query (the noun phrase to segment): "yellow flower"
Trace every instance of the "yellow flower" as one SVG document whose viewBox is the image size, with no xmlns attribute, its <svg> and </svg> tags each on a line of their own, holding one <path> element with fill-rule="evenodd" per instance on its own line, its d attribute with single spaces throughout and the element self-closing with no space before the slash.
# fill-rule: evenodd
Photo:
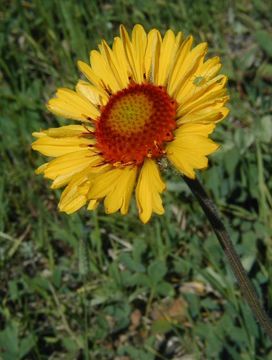
<svg viewBox="0 0 272 360">
<path fill-rule="evenodd" d="M 121 214 L 127 214 L 134 189 L 140 218 L 145 224 L 154 212 L 162 215 L 164 211 L 160 194 L 165 190 L 165 184 L 161 177 L 158 162 L 163 157 L 167 158 L 181 173 L 190 178 L 195 178 L 195 169 L 205 169 L 208 163 L 207 156 L 219 147 L 207 136 L 213 131 L 215 124 L 228 114 L 228 109 L 224 106 L 228 99 L 225 86 L 227 81 L 226 76 L 218 74 L 221 66 L 218 56 L 205 61 L 208 44 L 202 43 L 192 49 L 193 37 L 183 38 L 182 32 L 175 35 L 171 29 L 162 37 L 159 31 L 155 29 L 146 34 L 142 26 L 136 25 L 133 29 L 131 39 L 124 27 L 120 27 L 120 37 L 114 38 L 112 49 L 104 40 L 99 46 L 99 51 L 90 51 L 90 66 L 80 60 L 77 65 L 88 81 L 79 80 L 75 91 L 64 88 L 58 89 L 56 96 L 48 102 L 48 109 L 57 115 L 79 121 L 81 125 L 70 125 L 46 130 L 33 134 L 37 139 L 32 145 L 33 149 L 55 159 L 39 167 L 37 171 L 53 181 L 51 188 L 66 187 L 62 194 L 58 209 L 69 214 L 74 212 L 87 203 L 89 211 L 93 209 L 104 199 L 105 211 L 111 213 L 120 210 Z"/>
</svg>

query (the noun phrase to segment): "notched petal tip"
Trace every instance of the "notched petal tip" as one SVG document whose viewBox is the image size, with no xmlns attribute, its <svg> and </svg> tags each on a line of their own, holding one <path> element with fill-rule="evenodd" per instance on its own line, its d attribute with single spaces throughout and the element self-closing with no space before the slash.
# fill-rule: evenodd
<svg viewBox="0 0 272 360">
<path fill-rule="evenodd" d="M 151 213 L 150 216 L 147 217 L 142 214 L 144 213 L 139 213 L 139 217 L 141 221 L 143 224 L 147 224 L 151 219 Z"/>
<path fill-rule="evenodd" d="M 152 215 L 152 211 L 158 214 L 162 214 L 164 211 L 162 204 L 162 200 L 160 195 L 165 189 L 165 183 L 162 181 L 158 167 L 155 161 L 150 159 L 146 159 L 141 169 L 138 181 L 136 188 L 136 200 L 140 218 L 143 223 L 148 222 Z"/>
<path fill-rule="evenodd" d="M 83 68 L 86 66 L 90 66 L 84 62 L 85 61 L 79 60 L 77 62 L 77 66 L 80 71 L 82 71 L 82 67 Z"/>
<path fill-rule="evenodd" d="M 48 165 L 48 163 L 44 163 L 35 170 L 35 174 L 38 175 L 44 173 L 44 172 Z"/>
<path fill-rule="evenodd" d="M 39 132 L 34 132 L 33 131 L 32 136 L 36 138 L 40 138 L 46 136 L 46 135 L 42 130 Z"/>
</svg>

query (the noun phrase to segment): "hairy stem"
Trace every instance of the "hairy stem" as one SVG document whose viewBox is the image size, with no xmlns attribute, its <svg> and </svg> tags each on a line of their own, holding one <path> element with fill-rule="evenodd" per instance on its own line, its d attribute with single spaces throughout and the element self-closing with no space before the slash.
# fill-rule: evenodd
<svg viewBox="0 0 272 360">
<path fill-rule="evenodd" d="M 258 321 L 272 342 L 272 322 L 259 301 L 255 290 L 243 267 L 239 257 L 236 252 L 224 225 L 220 218 L 218 211 L 214 203 L 208 196 L 200 182 L 196 179 L 192 180 L 184 176 L 185 181 L 199 202 L 211 225 L 229 261 L 230 265 L 244 296 Z"/>
</svg>

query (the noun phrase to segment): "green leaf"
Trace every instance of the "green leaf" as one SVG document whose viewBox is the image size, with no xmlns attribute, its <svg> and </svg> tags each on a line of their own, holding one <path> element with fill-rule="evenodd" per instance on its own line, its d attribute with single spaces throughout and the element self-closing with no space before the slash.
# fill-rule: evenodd
<svg viewBox="0 0 272 360">
<path fill-rule="evenodd" d="M 70 354 L 75 352 L 78 351 L 78 346 L 74 340 L 69 337 L 62 336 L 61 340 L 64 347 L 68 350 Z"/>
<path fill-rule="evenodd" d="M 256 77 L 268 81 L 272 81 L 272 64 L 269 64 L 265 62 L 264 63 L 260 65 L 257 71 Z"/>
<path fill-rule="evenodd" d="M 247 331 L 252 340 L 256 339 L 256 338 L 258 334 L 258 326 L 256 321 L 254 317 L 253 316 L 251 309 L 246 305 L 248 304 L 245 304 L 241 305 L 241 308 L 243 315 Z"/>
<path fill-rule="evenodd" d="M 166 296 L 170 296 L 170 297 L 174 296 L 174 292 L 175 293 L 172 285 L 164 281 L 157 284 L 159 285 L 156 286 L 156 290 L 159 295 Z"/>
<path fill-rule="evenodd" d="M 260 30 L 256 31 L 255 35 L 257 42 L 262 50 L 269 56 L 272 57 L 272 36 L 268 31 L 264 30 Z"/>
<path fill-rule="evenodd" d="M 188 294 L 184 294 L 184 298 L 185 297 L 187 302 L 189 305 L 188 310 L 189 312 L 193 318 L 198 316 L 200 308 L 200 301 L 198 296 L 192 293 L 186 293 Z"/>
<path fill-rule="evenodd" d="M 134 272 L 145 272 L 145 268 L 143 264 L 134 260 L 130 255 L 131 254 L 123 253 L 120 256 L 120 261 L 126 266 L 128 270 L 130 270 Z"/>
<path fill-rule="evenodd" d="M 148 270 L 148 275 L 153 283 L 155 284 L 161 281 L 164 277 L 167 272 L 167 268 L 164 262 L 160 260 L 155 260 L 149 265 Z"/>
<path fill-rule="evenodd" d="M 235 170 L 239 162 L 239 156 L 236 155 L 239 154 L 239 149 L 238 149 L 235 147 L 234 147 L 225 153 L 224 161 L 225 165 L 225 167 L 229 175 L 231 176 Z"/>
<path fill-rule="evenodd" d="M 133 258 L 137 263 L 141 262 L 142 255 L 143 255 L 146 250 L 147 246 L 146 242 L 144 240 L 140 239 L 136 239 L 133 244 Z"/>
<path fill-rule="evenodd" d="M 270 115 L 266 115 L 261 118 L 260 125 L 260 140 L 264 142 L 265 143 L 270 143 L 272 139 L 272 116 Z M 272 78 L 272 64 L 271 66 L 271 80 Z"/>
<path fill-rule="evenodd" d="M 9 323 L 6 328 L 2 331 L 0 333 L 0 349 L 4 349 L 4 353 L 6 357 L 3 358 L 5 359 L 12 359 L 16 360 L 18 358 L 15 356 L 19 356 L 19 352 L 18 325 L 17 323 L 13 321 L 13 322 Z"/>
<path fill-rule="evenodd" d="M 133 274 L 135 275 L 131 277 L 132 279 L 131 283 L 136 285 L 141 286 L 148 287 L 148 288 L 152 286 L 152 281 L 150 277 L 145 274 L 141 273 L 136 273 L 138 274 Z"/>
<path fill-rule="evenodd" d="M 80 238 L 79 241 L 79 247 L 78 251 L 79 261 L 79 270 L 80 274 L 84 276 L 88 274 L 90 269 L 89 262 L 89 252 L 87 240 L 84 238 Z"/>
<path fill-rule="evenodd" d="M 35 337 L 31 334 L 21 340 L 19 348 L 20 357 L 22 358 L 30 352 L 30 350 L 34 347 L 36 340 L 35 342 Z"/>
<path fill-rule="evenodd" d="M 13 281 L 9 281 L 8 285 L 9 289 L 9 293 L 12 300 L 17 300 L 20 295 L 18 290 L 17 281 L 15 280 L 11 280 Z"/>
<path fill-rule="evenodd" d="M 169 332 L 172 328 L 172 324 L 166 319 L 159 319 L 155 321 L 154 321 L 151 327 L 151 330 L 153 334 L 163 334 Z"/>
</svg>

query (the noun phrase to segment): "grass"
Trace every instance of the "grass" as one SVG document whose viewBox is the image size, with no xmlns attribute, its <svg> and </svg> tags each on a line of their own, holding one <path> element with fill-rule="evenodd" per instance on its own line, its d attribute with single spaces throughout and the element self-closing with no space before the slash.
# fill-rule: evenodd
<svg viewBox="0 0 272 360">
<path fill-rule="evenodd" d="M 58 191 L 51 192 L 45 180 L 34 175 L 34 169 L 45 160 L 31 151 L 32 131 L 56 126 L 62 122 L 48 113 L 43 105 L 59 86 L 74 86 L 78 73 L 75 64 L 78 59 L 87 60 L 89 50 L 96 47 L 102 37 L 109 41 L 117 35 L 119 23 L 123 23 L 130 29 L 134 23 L 142 23 L 147 30 L 157 26 L 163 33 L 168 27 L 193 34 L 197 40 L 209 41 L 209 55 L 218 54 L 222 57 L 225 72 L 229 77 L 231 115 L 217 128 L 214 138 L 222 144 L 221 151 L 212 156 L 210 169 L 198 175 L 222 212 L 236 248 L 261 298 L 268 309 L 272 307 L 272 187 L 271 142 L 272 138 L 271 95 L 272 67 L 271 4 L 260 0 L 226 1 L 166 1 L 162 0 L 72 1 L 42 0 L 12 2 L 1 0 L 0 25 L 0 109 L 1 158 L 0 199 L 0 355 L 4 360 L 31 359 L 112 359 L 116 360 L 205 359 L 272 359 L 271 344 L 256 323 L 242 297 L 215 237 L 199 207 L 179 175 L 170 169 L 165 172 L 168 189 L 164 196 L 166 213 L 163 217 L 155 216 L 148 225 L 140 224 L 134 204 L 127 218 L 117 215 L 106 216 L 101 209 L 91 214 L 83 210 L 71 216 L 57 213 Z"/>
</svg>

